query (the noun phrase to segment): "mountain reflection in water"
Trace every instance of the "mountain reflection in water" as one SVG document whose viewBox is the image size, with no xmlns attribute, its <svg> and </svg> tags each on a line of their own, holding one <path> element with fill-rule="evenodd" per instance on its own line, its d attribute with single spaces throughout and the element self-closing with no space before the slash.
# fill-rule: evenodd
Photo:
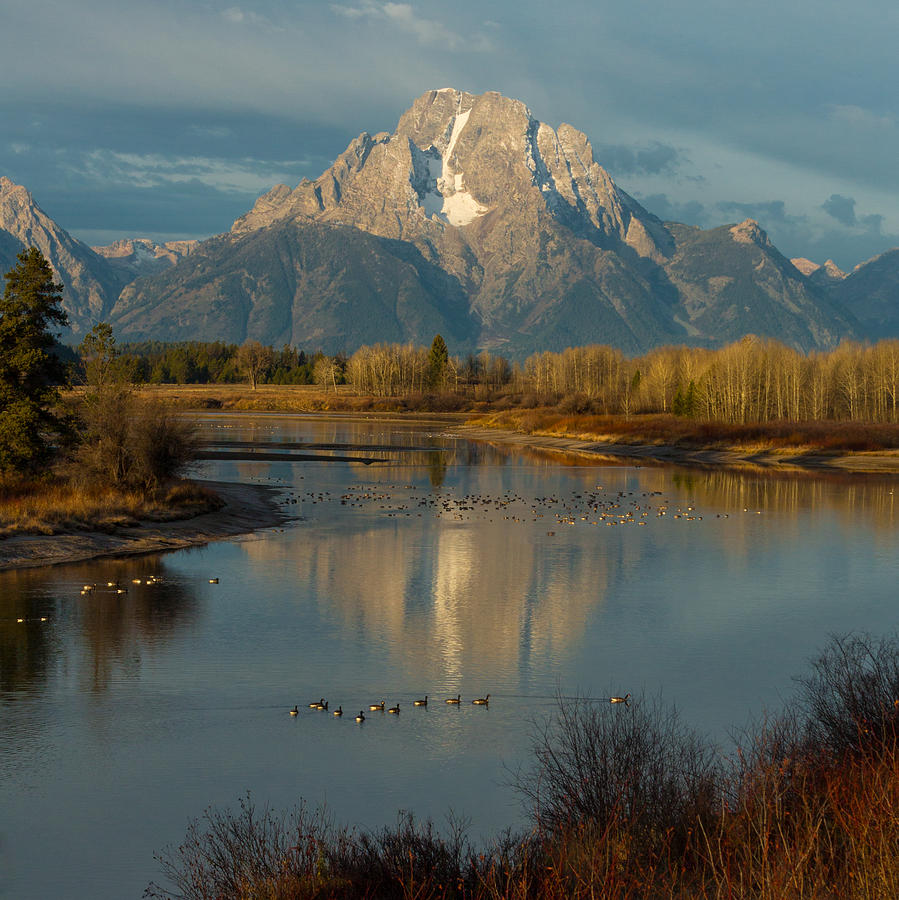
<svg viewBox="0 0 899 900">
<path fill-rule="evenodd" d="M 324 804 L 340 824 L 379 825 L 403 808 L 440 821 L 449 810 L 471 818 L 476 837 L 525 821 L 506 772 L 528 758 L 531 726 L 555 709 L 556 695 L 664 694 L 691 724 L 726 742 L 729 729 L 789 700 L 792 682 L 830 633 L 857 629 L 887 633 L 899 624 L 894 592 L 899 576 L 895 478 L 594 464 L 583 458 L 460 440 L 446 423 L 404 424 L 334 417 L 209 415 L 201 419 L 208 444 L 226 448 L 229 441 L 318 445 L 315 454 L 383 456 L 385 463 L 232 460 L 204 463 L 200 471 L 214 479 L 275 483 L 298 519 L 294 525 L 188 551 L 0 574 L 0 898 L 139 896 L 157 872 L 152 853 L 182 839 L 188 820 L 251 791 L 258 804 L 284 808 L 298 799 Z M 321 696 L 347 713 L 339 718 L 307 708 Z M 80 594 L 83 585 L 110 581 L 128 589 Z M 398 717 L 367 710 L 383 699 L 403 710 Z M 442 701 L 459 693 L 464 702 L 451 707 Z M 489 709 L 470 703 L 490 693 Z M 161 583 L 134 585 L 152 574 Z M 429 707 L 412 707 L 427 693 Z"/>
</svg>

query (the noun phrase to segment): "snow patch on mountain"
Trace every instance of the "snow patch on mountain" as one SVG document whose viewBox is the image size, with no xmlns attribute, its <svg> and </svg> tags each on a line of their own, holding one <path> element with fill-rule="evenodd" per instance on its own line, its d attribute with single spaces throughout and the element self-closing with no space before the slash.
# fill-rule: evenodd
<svg viewBox="0 0 899 900">
<path fill-rule="evenodd" d="M 433 146 L 424 151 L 414 148 L 422 155 L 428 177 L 425 190 L 418 189 L 421 204 L 427 216 L 457 227 L 466 225 L 488 211 L 472 194 L 464 189 L 464 173 L 455 169 L 452 160 L 457 142 L 468 121 L 471 109 L 456 115 L 453 120 L 449 141 L 442 153 Z M 420 173 L 421 167 L 416 165 L 414 175 Z"/>
</svg>

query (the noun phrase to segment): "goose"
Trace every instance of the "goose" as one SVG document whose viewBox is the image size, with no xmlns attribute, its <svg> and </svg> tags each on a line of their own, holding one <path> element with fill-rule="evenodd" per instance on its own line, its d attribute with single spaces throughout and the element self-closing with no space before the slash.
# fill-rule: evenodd
<svg viewBox="0 0 899 900">
<path fill-rule="evenodd" d="M 289 714 L 292 716 L 297 716 L 298 714 L 298 707 L 296 704 L 293 709 L 289 710 Z"/>
<path fill-rule="evenodd" d="M 461 700 L 461 696 L 460 694 L 455 698 L 449 698 L 445 700 L 445 704 L 460 704 Z"/>
<path fill-rule="evenodd" d="M 399 714 L 400 710 L 400 708 L 398 702 L 397 705 L 388 709 L 387 712 L 393 714 Z"/>
<path fill-rule="evenodd" d="M 476 705 L 489 705 L 489 699 L 490 695 L 487 693 L 486 697 L 473 700 L 472 703 Z"/>
<path fill-rule="evenodd" d="M 328 701 L 324 701 L 324 703 L 317 706 L 317 709 L 327 711 L 328 709 Z"/>
<path fill-rule="evenodd" d="M 324 698 L 321 698 L 320 701 L 308 703 L 308 707 L 311 709 L 316 709 L 323 708 L 324 702 Z"/>
<path fill-rule="evenodd" d="M 630 705 L 629 704 L 630 693 L 628 693 L 624 696 L 613 696 L 609 698 L 609 702 L 613 704 L 622 703 Z"/>
<path fill-rule="evenodd" d="M 218 584 L 219 582 L 219 578 L 217 577 L 215 578 L 210 578 L 209 581 L 210 584 Z"/>
<path fill-rule="evenodd" d="M 365 721 L 365 718 L 364 713 L 361 709 L 360 711 L 356 717 L 355 716 L 355 721 L 360 722 L 360 723 Z"/>
<path fill-rule="evenodd" d="M 342 716 L 343 715 L 342 706 L 339 706 L 338 709 L 333 711 L 333 716 L 338 717 Z"/>
<path fill-rule="evenodd" d="M 424 699 L 414 700 L 414 706 L 428 706 L 428 695 L 425 695 Z"/>
<path fill-rule="evenodd" d="M 371 704 L 369 707 L 370 711 L 384 711 L 386 703 L 383 699 L 380 704 Z"/>
</svg>

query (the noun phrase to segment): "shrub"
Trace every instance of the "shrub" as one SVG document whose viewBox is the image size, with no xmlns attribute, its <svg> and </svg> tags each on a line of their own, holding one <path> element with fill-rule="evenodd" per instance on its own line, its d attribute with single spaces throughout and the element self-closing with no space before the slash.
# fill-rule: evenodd
<svg viewBox="0 0 899 900">
<path fill-rule="evenodd" d="M 662 841 L 673 835 L 683 846 L 697 816 L 711 812 L 720 790 L 721 771 L 713 748 L 680 722 L 677 712 L 657 698 L 649 700 L 642 696 L 628 705 L 590 702 L 579 698 L 570 703 L 560 701 L 556 717 L 537 730 L 533 746 L 534 766 L 517 777 L 514 785 L 531 802 L 537 826 L 561 833 L 574 826 L 589 825 L 602 831 L 626 825 L 634 840 L 648 850 L 656 850 Z"/>
<path fill-rule="evenodd" d="M 121 488 L 132 488 L 151 493 L 178 475 L 195 456 L 196 442 L 193 427 L 188 421 L 177 417 L 159 401 L 141 401 L 128 387 L 112 386 L 85 395 L 80 411 L 82 426 L 82 440 L 75 457 L 77 477 L 89 483 L 100 483 Z"/>
<path fill-rule="evenodd" d="M 823 652 L 812 662 L 812 673 L 797 679 L 801 687 L 800 706 L 805 716 L 809 740 L 823 752 L 836 759 L 895 742 L 899 736 L 899 637 L 893 636 L 876 639 L 869 635 L 855 634 L 846 636 L 834 636 Z"/>
</svg>

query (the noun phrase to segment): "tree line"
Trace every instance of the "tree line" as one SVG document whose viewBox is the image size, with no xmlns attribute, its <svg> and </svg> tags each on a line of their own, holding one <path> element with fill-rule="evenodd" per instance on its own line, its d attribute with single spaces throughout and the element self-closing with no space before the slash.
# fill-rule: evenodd
<svg viewBox="0 0 899 900">
<path fill-rule="evenodd" d="M 394 397 L 432 389 L 485 397 L 501 392 L 517 396 L 524 405 L 561 405 L 569 412 L 620 415 L 669 413 L 703 420 L 742 423 L 781 420 L 834 420 L 896 423 L 899 419 L 899 340 L 891 339 L 868 345 L 845 341 L 831 352 L 802 353 L 776 341 L 748 336 L 719 350 L 678 346 L 656 348 L 639 357 L 628 358 L 614 347 L 595 345 L 534 354 L 521 365 L 487 352 L 462 358 L 447 357 L 443 365 L 435 368 L 426 349 L 410 345 L 379 345 L 361 348 L 345 362 L 345 380 L 361 393 Z"/>
<path fill-rule="evenodd" d="M 668 413 L 702 420 L 734 423 L 823 420 L 899 422 L 899 340 L 889 339 L 870 344 L 845 341 L 832 351 L 803 353 L 776 341 L 749 336 L 719 349 L 672 346 L 656 348 L 641 356 L 629 358 L 612 346 L 594 345 L 534 354 L 520 364 L 492 351 L 453 357 L 441 335 L 436 335 L 430 348 L 410 343 L 363 346 L 350 356 L 312 353 L 286 346 L 279 350 L 250 340 L 241 345 L 202 342 L 122 344 L 119 351 L 120 364 L 132 382 L 191 383 L 312 384 L 331 390 L 345 384 L 359 393 L 383 398 L 436 394 L 482 399 L 506 395 L 525 405 L 561 405 L 566 412 L 623 415 Z"/>
</svg>

